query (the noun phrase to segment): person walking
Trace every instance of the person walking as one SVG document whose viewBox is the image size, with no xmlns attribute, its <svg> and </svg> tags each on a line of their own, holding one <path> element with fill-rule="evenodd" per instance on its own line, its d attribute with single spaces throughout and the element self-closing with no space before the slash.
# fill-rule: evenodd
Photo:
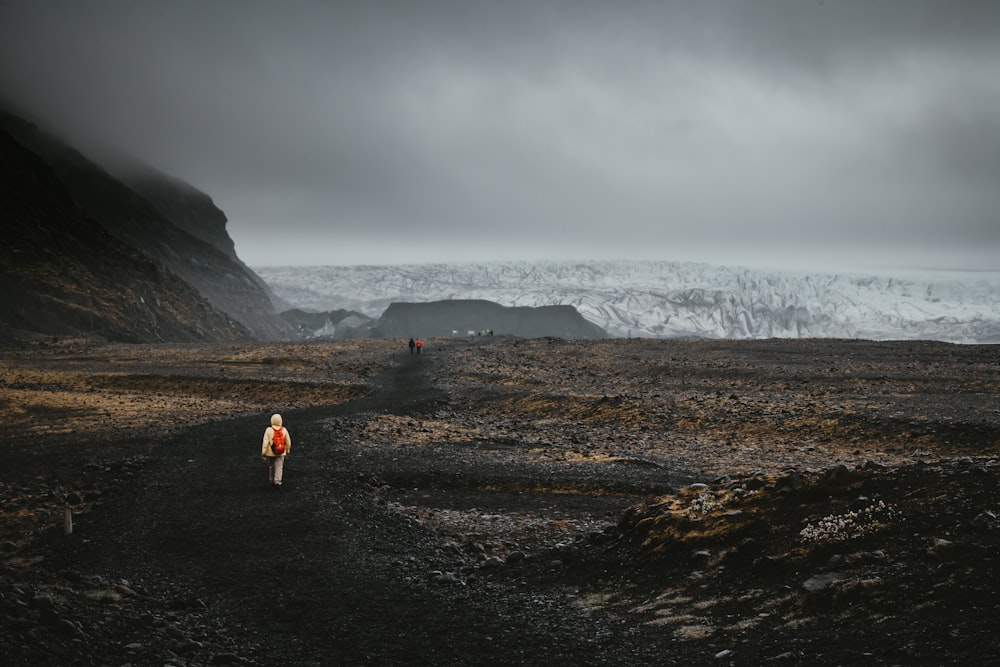
<svg viewBox="0 0 1000 667">
<path fill-rule="evenodd" d="M 408 344 L 409 350 L 411 355 L 414 353 L 415 343 L 414 339 L 410 337 Z"/>
<path fill-rule="evenodd" d="M 415 343 L 416 350 L 417 354 L 420 354 L 423 343 L 422 344 L 422 339 L 418 338 Z"/>
<path fill-rule="evenodd" d="M 264 432 L 262 447 L 262 459 L 269 464 L 269 480 L 276 490 L 281 490 L 283 478 L 283 463 L 290 450 L 291 444 L 291 438 L 289 432 L 282 424 L 282 418 L 280 414 L 274 414 L 270 419 L 271 424 Z"/>
</svg>

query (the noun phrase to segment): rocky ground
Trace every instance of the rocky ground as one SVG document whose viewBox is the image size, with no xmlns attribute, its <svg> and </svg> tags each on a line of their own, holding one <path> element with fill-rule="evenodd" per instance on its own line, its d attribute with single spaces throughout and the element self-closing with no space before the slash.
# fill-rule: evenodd
<svg viewBox="0 0 1000 667">
<path fill-rule="evenodd" d="M 7 665 L 406 664 L 811 664 L 996 664 L 1000 657 L 998 574 L 1000 491 L 1000 347 L 913 342 L 783 340 L 738 342 L 623 340 L 586 342 L 479 337 L 430 340 L 421 355 L 409 355 L 403 341 L 375 340 L 276 345 L 114 346 L 65 340 L 0 352 L 6 433 L 0 486 L 0 663 Z M 281 411 L 293 438 L 283 491 L 269 487 L 258 447 L 269 414 Z"/>
</svg>

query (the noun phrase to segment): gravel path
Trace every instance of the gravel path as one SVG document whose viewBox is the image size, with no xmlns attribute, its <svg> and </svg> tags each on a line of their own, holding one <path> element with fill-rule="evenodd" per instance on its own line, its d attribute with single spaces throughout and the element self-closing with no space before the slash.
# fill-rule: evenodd
<svg viewBox="0 0 1000 667">
<path fill-rule="evenodd" d="M 294 440 L 280 493 L 269 486 L 256 447 L 263 429 L 262 418 L 240 418 L 198 426 L 166 442 L 143 465 L 141 473 L 117 487 L 115 499 L 78 519 L 75 535 L 68 541 L 50 534 L 50 563 L 56 570 L 94 573 L 98 582 L 132 591 L 104 627 L 83 628 L 91 654 L 80 659 L 93 665 L 123 654 L 137 664 L 200 664 L 243 661 L 266 664 L 468 664 L 472 655 L 480 664 L 540 664 L 584 657 L 593 664 L 618 662 L 620 646 L 603 657 L 599 639 L 613 636 L 615 629 L 589 619 L 570 605 L 573 590 L 514 578 L 502 582 L 458 570 L 471 559 L 399 510 L 398 496 L 381 479 L 393 470 L 383 451 L 368 451 L 344 440 L 336 427 L 380 415 L 421 415 L 433 410 L 444 397 L 430 384 L 431 355 L 407 358 L 378 378 L 376 391 L 367 397 L 336 406 L 301 410 L 284 415 Z M 550 510 L 572 519 L 575 499 L 587 504 L 587 516 L 595 510 L 591 496 L 566 496 Z M 437 460 L 409 467 L 409 481 L 432 478 Z M 43 654 L 32 652 L 24 664 L 44 664 Z M 532 506 L 538 501 L 529 496 L 518 501 Z M 621 508 L 623 501 L 614 499 L 607 507 Z"/>
</svg>

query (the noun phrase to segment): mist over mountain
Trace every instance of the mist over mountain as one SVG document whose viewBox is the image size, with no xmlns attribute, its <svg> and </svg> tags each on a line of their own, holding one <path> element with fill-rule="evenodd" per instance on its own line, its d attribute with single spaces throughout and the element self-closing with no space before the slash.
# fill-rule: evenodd
<svg viewBox="0 0 1000 667">
<path fill-rule="evenodd" d="M 0 205 L 6 234 L 20 248 L 4 260 L 4 290 L 16 292 L 20 305 L 16 326 L 35 333 L 66 334 L 90 333 L 120 340 L 168 340 L 250 338 L 277 339 L 290 337 L 293 329 L 274 313 L 277 300 L 265 283 L 238 259 L 225 227 L 227 219 L 207 195 L 186 183 L 124 156 L 114 156 L 109 170 L 58 137 L 13 114 L 0 110 L 4 170 L 8 177 Z M 157 288 L 128 281 L 131 274 L 154 276 Z M 139 305 L 122 309 L 120 300 Z M 75 284 L 87 276 L 86 288 Z M 85 307 L 86 317 L 76 312 Z M 9 323 L 14 315 L 3 316 Z"/>
<path fill-rule="evenodd" d="M 776 271 L 675 262 L 623 261 L 553 262 L 540 261 L 378 266 L 254 267 L 278 296 L 302 308 L 314 310 L 353 310 L 378 319 L 391 303 L 470 299 L 489 300 L 505 306 L 571 305 L 588 321 L 615 337 L 695 337 L 720 338 L 822 337 L 875 339 L 924 339 L 968 343 L 1000 343 L 1000 272 L 928 272 L 898 271 L 891 274 L 861 275 Z"/>
<path fill-rule="evenodd" d="M 57 335 L 86 334 L 129 341 L 258 339 L 276 340 L 315 335 L 333 337 L 436 335 L 471 329 L 490 329 L 522 336 L 550 335 L 570 338 L 617 337 L 696 337 L 725 338 L 818 337 L 885 339 L 927 339 L 967 343 L 1000 343 L 1000 272 L 896 272 L 865 275 L 776 271 L 675 262 L 610 261 L 562 262 L 537 261 L 337 267 L 247 267 L 236 254 L 225 216 L 208 195 L 133 158 L 105 151 L 93 160 L 60 138 L 0 109 L 0 159 L 4 179 L 0 209 L 9 249 L 2 257 L 2 289 L 8 304 L 0 320 L 10 330 Z"/>
<path fill-rule="evenodd" d="M 0 196 L 5 246 L 0 256 L 0 292 L 5 306 L 0 313 L 0 341 L 12 341 L 40 334 L 54 336 L 89 336 L 124 342 L 251 340 L 252 332 L 213 308 L 196 290 L 148 256 L 111 235 L 102 225 L 82 212 L 46 162 L 19 144 L 0 126 Z"/>
</svg>

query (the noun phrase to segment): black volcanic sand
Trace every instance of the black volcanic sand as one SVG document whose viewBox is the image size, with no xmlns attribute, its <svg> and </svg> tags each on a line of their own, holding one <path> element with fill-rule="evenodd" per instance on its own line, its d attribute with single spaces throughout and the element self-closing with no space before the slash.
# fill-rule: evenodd
<svg viewBox="0 0 1000 667">
<path fill-rule="evenodd" d="M 105 346 L 71 342 L 0 353 L 8 430 L 0 484 L 0 664 L 41 664 L 455 664 L 996 664 L 999 659 L 1000 347 L 828 340 L 735 342 L 626 340 L 585 342 L 483 338 L 430 340 L 421 355 L 408 355 L 403 341 L 226 346 Z M 269 487 L 258 447 L 268 417 L 280 410 L 294 439 L 282 491 Z M 75 519 L 72 536 L 64 533 L 67 506 Z"/>
</svg>

